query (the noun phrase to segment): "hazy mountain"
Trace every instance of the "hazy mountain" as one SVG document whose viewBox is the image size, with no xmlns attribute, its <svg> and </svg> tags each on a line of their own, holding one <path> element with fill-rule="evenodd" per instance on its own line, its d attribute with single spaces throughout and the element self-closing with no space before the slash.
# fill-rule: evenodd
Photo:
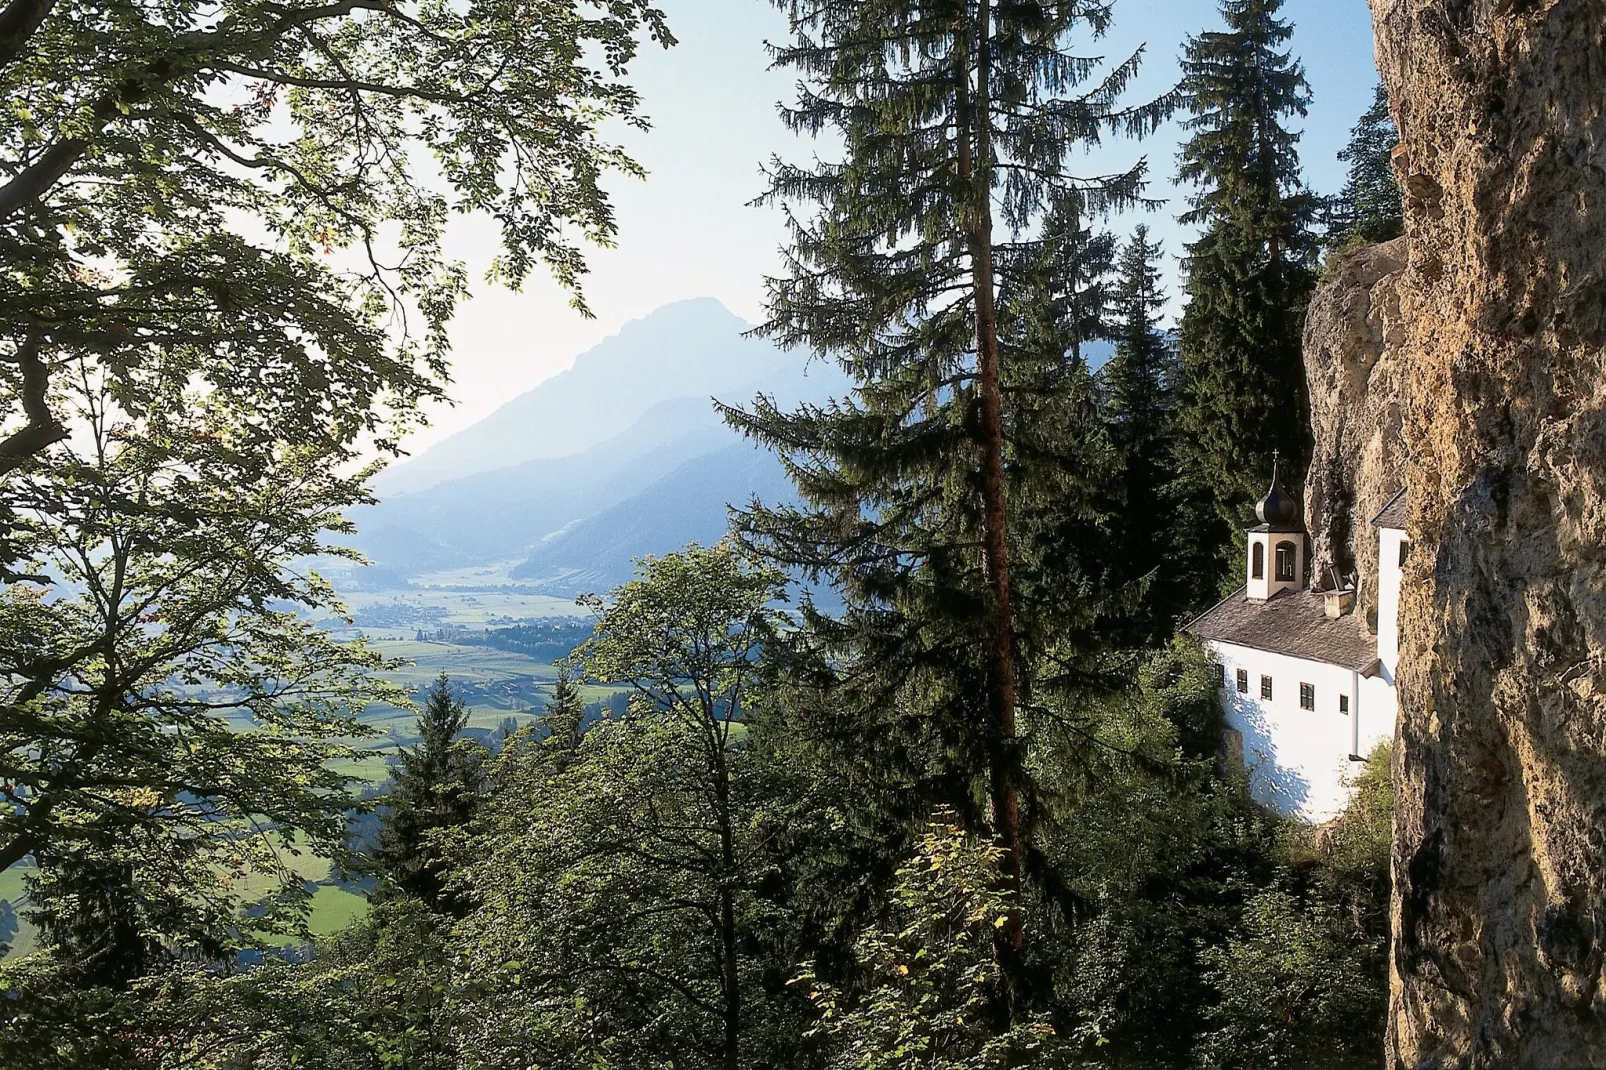
<svg viewBox="0 0 1606 1070">
<path fill-rule="evenodd" d="M 781 353 L 765 341 L 742 337 L 750 326 L 710 297 L 670 304 L 624 326 L 618 333 L 577 357 L 572 367 L 508 402 L 486 418 L 379 475 L 374 486 L 383 497 L 422 489 L 444 481 L 540 459 L 569 457 L 610 438 L 665 400 L 682 397 L 745 398 L 754 384 L 800 367 L 801 356 Z"/>
<path fill-rule="evenodd" d="M 388 570 L 415 573 L 519 558 L 558 531 L 633 496 L 685 462 L 726 449 L 742 440 L 723 423 L 708 396 L 673 397 L 654 405 L 623 430 L 569 457 L 533 460 L 438 483 L 417 492 L 385 495 L 378 505 L 354 511 L 358 532 L 350 543 Z M 805 370 L 802 358 L 787 358 L 791 364 L 763 379 L 726 393 L 726 400 L 743 403 L 760 391 L 787 405 L 803 400 L 821 401 L 846 387 L 839 373 L 818 363 Z"/>
<path fill-rule="evenodd" d="M 836 367 L 741 336 L 748 326 L 710 298 L 665 306 L 576 358 L 573 366 L 376 481 L 381 503 L 353 513 L 359 533 L 349 541 L 378 565 L 364 576 L 380 582 L 465 566 L 522 560 L 513 578 L 559 595 L 606 587 L 629 578 L 633 557 L 670 551 L 690 540 L 712 542 L 726 531 L 728 502 L 744 502 L 755 493 L 769 501 L 791 500 L 792 489 L 776 459 L 730 432 L 715 412 L 710 395 L 741 404 L 762 391 L 784 406 L 845 394 L 848 383 Z M 1111 347 L 1095 343 L 1086 349 L 1090 365 L 1103 364 Z"/>
<path fill-rule="evenodd" d="M 417 492 L 384 497 L 378 505 L 353 512 L 359 535 L 351 542 L 374 560 L 405 571 L 417 572 L 519 557 L 557 529 L 634 494 L 685 461 L 731 445 L 733 435 L 719 420 L 708 398 L 677 398 L 657 404 L 624 430 L 571 457 L 537 460 L 444 482 Z"/>
<path fill-rule="evenodd" d="M 711 454 L 688 461 L 634 495 L 566 529 L 546 541 L 512 573 L 514 579 L 554 594 L 568 595 L 587 590 L 601 591 L 630 578 L 636 556 L 668 553 L 691 541 L 712 544 L 727 532 L 728 504 L 745 504 L 754 495 L 770 503 L 795 500 L 793 489 L 777 459 L 766 450 L 739 442 Z"/>
</svg>

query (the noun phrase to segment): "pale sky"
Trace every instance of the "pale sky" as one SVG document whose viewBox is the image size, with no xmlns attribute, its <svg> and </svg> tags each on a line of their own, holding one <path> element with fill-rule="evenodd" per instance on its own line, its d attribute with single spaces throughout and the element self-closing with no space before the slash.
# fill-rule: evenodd
<svg viewBox="0 0 1606 1070">
<path fill-rule="evenodd" d="M 710 295 L 750 322 L 762 317 L 763 277 L 775 271 L 784 234 L 777 210 L 746 207 L 765 188 L 759 165 L 774 154 L 806 162 L 815 146 L 786 132 L 775 112 L 777 101 L 792 98 L 793 75 L 769 69 L 763 42 L 784 40 L 787 25 L 780 11 L 761 0 L 661 0 L 679 44 L 668 51 L 646 46 L 629 73 L 654 128 L 648 133 L 627 132 L 625 143 L 650 173 L 644 183 L 618 176 L 610 184 L 619 222 L 619 247 L 592 252 L 584 291 L 597 318 L 587 321 L 568 308 L 566 296 L 545 278 L 536 278 L 518 295 L 479 282 L 453 324 L 455 407 L 434 409 L 430 426 L 407 441 L 414 453 L 468 425 L 572 363 L 576 355 L 664 303 Z M 1369 106 L 1376 80 L 1366 0 L 1288 0 L 1283 12 L 1297 27 L 1292 47 L 1304 63 L 1314 96 L 1300 149 L 1308 181 L 1319 193 L 1337 192 L 1345 169 L 1335 158 L 1357 118 Z M 1214 0 L 1117 0 L 1113 32 L 1084 52 L 1118 58 L 1147 43 L 1145 71 L 1131 99 L 1158 92 L 1174 82 L 1183 41 L 1188 34 L 1219 25 Z M 1174 121 L 1148 142 L 1111 142 L 1088 160 L 1087 171 L 1113 170 L 1144 154 L 1150 160 L 1151 194 L 1169 199 L 1167 207 L 1142 218 L 1171 254 L 1169 290 L 1177 292 L 1175 257 L 1187 236 L 1173 219 L 1181 206 L 1171 184 L 1181 132 Z M 496 233 L 489 222 L 465 220 L 453 226 L 451 248 L 479 279 L 495 250 Z M 1112 224 L 1124 234 L 1140 219 L 1133 217 Z"/>
</svg>

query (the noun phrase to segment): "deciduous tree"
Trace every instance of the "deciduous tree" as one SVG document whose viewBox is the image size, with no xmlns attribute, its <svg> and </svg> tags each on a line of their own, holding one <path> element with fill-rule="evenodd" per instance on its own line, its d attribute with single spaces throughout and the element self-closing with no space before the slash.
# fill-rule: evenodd
<svg viewBox="0 0 1606 1070">
<path fill-rule="evenodd" d="M 256 446 L 265 413 L 234 409 L 227 397 L 191 390 L 182 360 L 142 368 L 154 399 L 131 411 L 117 385 L 85 362 L 53 382 L 51 400 L 80 430 L 52 464 L 13 473 L 11 499 L 27 519 L 18 559 L 38 578 L 10 583 L 0 594 L 0 865 L 33 857 L 50 900 L 46 908 L 67 933 L 74 879 L 104 862 L 146 886 L 124 892 L 140 905 L 142 939 L 164 941 L 171 953 L 219 955 L 245 938 L 237 911 L 259 895 L 239 878 L 264 875 L 275 888 L 256 927 L 269 930 L 291 922 L 306 893 L 284 857 L 304 842 L 333 851 L 343 832 L 347 781 L 330 763 L 353 754 L 347 741 L 364 733 L 357 716 L 371 703 L 401 700 L 374 672 L 383 661 L 362 642 L 340 642 L 313 619 L 342 611 L 326 582 L 302 563 L 329 550 L 324 540 L 346 527 L 341 511 L 365 499 L 362 471 L 338 475 L 317 445 Z"/>
<path fill-rule="evenodd" d="M 730 1069 L 785 1065 L 795 1038 L 774 1025 L 802 1007 L 782 989 L 767 991 L 756 939 L 766 910 L 758 894 L 772 840 L 804 801 L 776 788 L 752 760 L 746 741 L 766 669 L 764 650 L 774 637 L 783 582 L 776 570 L 748 566 L 731 547 L 692 548 L 642 562 L 636 579 L 615 591 L 610 604 L 589 602 L 600 618 L 594 635 L 575 654 L 588 679 L 626 684 L 633 694 L 626 713 L 594 723 L 560 769 L 538 747 L 506 750 L 494 778 L 500 786 L 473 835 L 463 840 L 461 887 L 477 904 L 461 924 L 458 956 L 470 984 L 464 1044 L 470 1063 L 491 1066 L 595 1067 L 600 1052 L 616 1065 Z"/>
<path fill-rule="evenodd" d="M 601 182 L 606 172 L 641 173 L 600 131 L 607 122 L 643 123 L 623 74 L 642 36 L 671 41 L 658 10 L 630 1 L 602 6 L 332 0 L 96 4 L 73 0 L 2 0 L 0 13 L 0 405 L 0 868 L 31 855 L 42 865 L 109 850 L 136 835 L 197 853 L 184 878 L 212 877 L 179 896 L 195 908 L 180 929 L 213 932 L 240 890 L 214 886 L 228 874 L 274 873 L 287 907 L 302 893 L 278 854 L 299 836 L 332 843 L 349 800 L 331 766 L 365 705 L 395 696 L 368 676 L 380 661 L 362 645 L 338 643 L 311 620 L 341 612 L 328 585 L 305 567 L 343 527 L 341 511 L 364 501 L 362 458 L 391 451 L 446 381 L 448 321 L 469 277 L 441 244 L 454 213 L 488 213 L 501 224 L 502 249 L 489 274 L 514 287 L 543 267 L 578 296 L 583 244 L 610 242 L 615 221 Z M 276 825 L 283 838 L 249 834 Z"/>
</svg>

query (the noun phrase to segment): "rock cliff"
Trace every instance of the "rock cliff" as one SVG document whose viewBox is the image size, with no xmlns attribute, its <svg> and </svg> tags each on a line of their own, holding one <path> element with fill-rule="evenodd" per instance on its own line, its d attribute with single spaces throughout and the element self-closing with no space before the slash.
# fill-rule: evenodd
<svg viewBox="0 0 1606 1070">
<path fill-rule="evenodd" d="M 1372 0 L 1378 62 L 1403 134 L 1395 162 L 1407 197 L 1407 266 L 1399 279 L 1400 413 L 1414 547 L 1403 594 L 1389 1049 L 1390 1065 L 1409 1068 L 1606 1067 L 1606 0 Z"/>
<path fill-rule="evenodd" d="M 1328 263 L 1307 314 L 1304 353 L 1312 410 L 1314 450 L 1306 482 L 1305 515 L 1313 544 L 1313 577 L 1324 586 L 1331 568 L 1344 577 L 1356 572 L 1361 578 L 1357 612 L 1364 612 L 1375 629 L 1377 540 L 1370 521 L 1402 484 L 1402 450 L 1399 398 L 1402 368 L 1399 344 L 1403 339 L 1398 287 L 1407 260 L 1404 238 L 1344 253 Z"/>
</svg>

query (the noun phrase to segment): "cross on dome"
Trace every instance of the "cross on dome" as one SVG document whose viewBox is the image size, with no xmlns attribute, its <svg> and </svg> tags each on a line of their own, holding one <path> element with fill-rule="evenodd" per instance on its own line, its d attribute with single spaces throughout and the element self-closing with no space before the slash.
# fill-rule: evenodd
<svg viewBox="0 0 1606 1070">
<path fill-rule="evenodd" d="M 1266 493 L 1256 505 L 1256 514 L 1262 523 L 1278 526 L 1293 525 L 1298 513 L 1298 507 L 1293 498 L 1282 491 L 1278 484 L 1279 451 L 1274 450 L 1273 455 L 1274 466 L 1270 485 Z"/>
</svg>

